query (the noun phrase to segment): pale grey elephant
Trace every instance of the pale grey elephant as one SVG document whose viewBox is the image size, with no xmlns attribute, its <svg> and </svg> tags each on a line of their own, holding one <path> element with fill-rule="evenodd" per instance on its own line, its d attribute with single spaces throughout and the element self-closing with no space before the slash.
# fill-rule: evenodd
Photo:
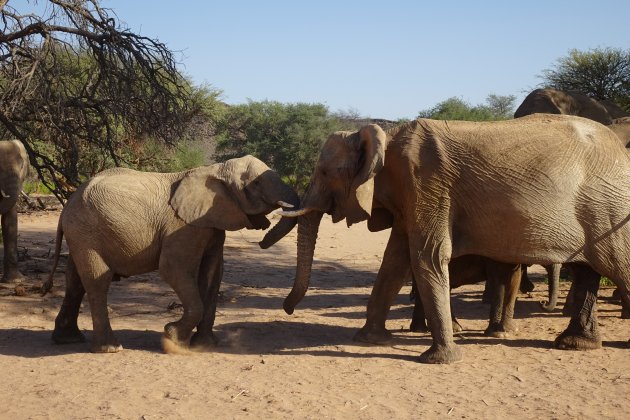
<svg viewBox="0 0 630 420">
<path fill-rule="evenodd" d="M 265 216 L 280 205 L 290 208 L 299 204 L 298 195 L 261 161 L 251 155 L 221 163 L 177 173 L 152 173 L 123 169 L 113 169 L 102 172 L 83 184 L 69 199 L 60 216 L 53 269 L 43 291 L 50 289 L 64 234 L 69 250 L 68 265 L 66 271 L 66 294 L 55 323 L 52 339 L 57 343 L 83 342 L 84 338 L 76 323 L 83 295 L 87 292 L 93 323 L 92 352 L 116 352 L 122 349 L 111 328 L 107 308 L 107 293 L 112 279 L 159 270 L 160 277 L 172 287 L 183 304 L 184 314 L 180 320 L 165 325 L 164 347 L 209 350 L 216 342 L 212 332 L 218 293 L 223 271 L 223 250 L 226 230 L 265 229 L 271 224 Z M 267 234 L 264 240 L 269 247 L 294 227 L 296 220 L 283 218 Z"/>
<path fill-rule="evenodd" d="M 397 287 L 402 268 L 410 266 L 416 280 L 433 339 L 433 345 L 419 357 L 421 362 L 450 363 L 461 359 L 461 354 L 453 339 L 451 320 L 448 265 L 451 259 L 466 255 L 478 255 L 500 262 L 544 265 L 566 263 L 574 270 L 577 284 L 575 309 L 569 326 L 556 340 L 556 347 L 580 349 L 601 347 L 601 339 L 597 330 L 596 300 L 600 274 L 613 279 L 627 298 L 630 284 L 630 157 L 611 130 L 598 123 L 574 116 L 536 114 L 531 116 L 500 122 L 439 121 L 419 119 L 386 131 L 375 125 L 369 125 L 356 132 L 341 132 L 331 135 L 323 146 L 300 210 L 282 214 L 299 218 L 296 277 L 292 291 L 284 302 L 285 312 L 292 313 L 307 291 L 319 224 L 323 213 L 331 214 L 334 223 L 345 219 L 348 225 L 371 219 L 374 209 L 385 208 L 393 217 L 392 230 L 368 305 L 368 319 Z M 367 322 L 363 329 L 374 327 Z"/>
<path fill-rule="evenodd" d="M 18 223 L 17 202 L 22 189 L 23 182 L 28 172 L 29 162 L 28 155 L 22 143 L 16 139 L 9 141 L 0 141 L 0 212 L 4 253 L 3 270 L 1 282 L 10 282 L 19 281 L 23 279 L 18 267 L 18 250 L 17 246 L 18 230 Z"/>
<path fill-rule="evenodd" d="M 626 112 L 610 100 L 598 100 L 587 96 L 579 92 L 573 91 L 563 91 L 549 88 L 533 90 L 524 100 L 514 113 L 515 118 L 537 113 L 560 114 L 581 116 L 598 122 L 608 126 L 615 119 L 630 116 L 630 114 Z"/>
</svg>

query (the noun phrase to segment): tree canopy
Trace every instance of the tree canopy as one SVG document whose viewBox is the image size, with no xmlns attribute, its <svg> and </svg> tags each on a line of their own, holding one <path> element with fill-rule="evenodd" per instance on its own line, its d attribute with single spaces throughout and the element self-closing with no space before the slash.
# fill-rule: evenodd
<svg viewBox="0 0 630 420">
<path fill-rule="evenodd" d="M 501 120 L 511 118 L 515 104 L 516 97 L 512 95 L 505 96 L 492 94 L 486 98 L 486 104 L 472 105 L 460 98 L 454 97 L 449 98 L 439 103 L 432 108 L 420 111 L 418 117 L 445 120 L 458 120 L 481 121 Z"/>
<path fill-rule="evenodd" d="M 325 105 L 300 103 L 288 104 L 272 101 L 264 101 L 258 102 L 250 101 L 245 104 L 230 107 L 218 130 L 217 159 L 224 160 L 246 154 L 251 154 L 266 162 L 292 185 L 299 189 L 303 189 L 308 181 L 319 154 L 321 144 L 332 132 L 346 127 L 339 118 L 329 112 Z"/>
<path fill-rule="evenodd" d="M 49 0 L 45 2 L 23 3 L 19 10 L 0 0 L 0 139 L 17 138 L 23 142 L 40 177 L 59 199 L 64 199 L 90 172 L 114 165 L 138 166 L 142 159 L 149 159 L 142 146 L 147 139 L 164 144 L 172 144 L 184 135 L 191 120 L 205 112 L 203 101 L 197 100 L 204 91 L 193 87 L 179 71 L 173 54 L 162 42 L 135 34 L 119 24 L 116 15 L 110 10 L 100 7 L 97 0 Z M 205 91 L 204 101 L 216 99 L 214 92 Z"/>
<path fill-rule="evenodd" d="M 600 100 L 611 100 L 626 110 L 630 112 L 630 49 L 626 50 L 610 48 L 597 48 L 586 51 L 581 51 L 574 49 L 570 50 L 567 56 L 559 58 L 553 67 L 543 70 L 540 76 L 543 80 L 542 87 L 548 87 L 568 91 L 577 91 Z"/>
</svg>

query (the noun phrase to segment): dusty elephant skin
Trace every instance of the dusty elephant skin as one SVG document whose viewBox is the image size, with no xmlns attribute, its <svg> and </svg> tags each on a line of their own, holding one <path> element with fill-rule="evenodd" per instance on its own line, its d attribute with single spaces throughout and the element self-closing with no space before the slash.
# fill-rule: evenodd
<svg viewBox="0 0 630 420">
<path fill-rule="evenodd" d="M 93 352 L 116 352 L 122 349 L 111 328 L 107 308 L 107 293 L 112 279 L 159 270 L 160 277 L 173 288 L 183 305 L 184 313 L 181 320 L 165 325 L 163 342 L 166 351 L 182 349 L 209 350 L 216 342 L 212 329 L 214 323 L 218 292 L 223 273 L 223 249 L 226 230 L 253 229 L 267 229 L 270 224 L 265 215 L 280 206 L 291 207 L 299 205 L 298 195 L 261 161 L 249 156 L 179 173 L 150 173 L 124 169 L 114 169 L 102 172 L 81 186 L 71 197 L 60 215 L 54 265 L 50 278 L 43 288 L 44 292 L 50 289 L 63 235 L 70 250 L 66 273 L 66 294 L 55 323 L 53 339 L 57 344 L 85 341 L 77 323 L 81 300 L 86 293 L 89 300 L 94 330 L 92 348 Z M 282 221 L 263 239 L 269 246 L 289 232 L 295 223 Z"/>
<path fill-rule="evenodd" d="M 18 254 L 17 249 L 18 227 L 17 201 L 22 189 L 22 185 L 28 171 L 29 161 L 27 153 L 22 143 L 16 140 L 0 141 L 0 212 L 3 240 L 4 256 L 1 282 L 12 282 L 21 280 L 23 277 L 18 268 Z"/>
<path fill-rule="evenodd" d="M 372 209 L 383 208 L 391 215 L 392 230 L 367 309 L 368 318 L 397 291 L 400 272 L 411 266 L 428 318 L 433 344 L 419 359 L 428 363 L 450 363 L 461 359 L 461 354 L 453 339 L 450 308 L 448 263 L 453 258 L 465 255 L 478 255 L 500 262 L 544 265 L 566 263 L 582 266 L 585 278 L 595 272 L 613 279 L 626 298 L 630 284 L 630 232 L 628 204 L 630 200 L 630 157 L 613 133 L 599 123 L 573 116 L 538 114 L 509 121 L 485 123 L 450 121 L 417 120 L 386 132 L 372 124 L 356 132 L 342 132 L 331 135 L 323 146 L 310 186 L 298 211 L 283 213 L 298 218 L 298 257 L 294 287 L 285 301 L 285 310 L 291 314 L 307 290 L 319 222 L 323 213 L 331 213 L 334 223 L 345 219 L 348 225 L 368 219 L 368 226 L 379 227 L 384 223 L 370 217 L 383 214 Z M 558 347 L 588 348 L 600 346 L 599 335 L 586 330 L 587 324 L 576 319 L 579 310 L 595 319 L 594 306 L 589 301 L 589 293 L 575 293 L 583 298 L 577 305 L 571 327 L 555 342 Z M 580 287 L 586 287 L 589 281 L 580 281 Z"/>
</svg>

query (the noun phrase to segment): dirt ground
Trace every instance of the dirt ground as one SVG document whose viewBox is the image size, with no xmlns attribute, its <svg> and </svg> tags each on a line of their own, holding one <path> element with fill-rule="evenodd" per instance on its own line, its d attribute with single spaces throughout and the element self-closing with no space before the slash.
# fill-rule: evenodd
<svg viewBox="0 0 630 420">
<path fill-rule="evenodd" d="M 453 310 L 466 330 L 455 337 L 463 352 L 464 360 L 456 364 L 435 366 L 418 364 L 415 358 L 432 343 L 428 334 L 409 333 L 409 286 L 402 289 L 387 326 L 395 332 L 395 342 L 386 346 L 365 346 L 352 341 L 353 334 L 363 325 L 367 301 L 389 232 L 369 233 L 364 223 L 349 229 L 324 217 L 316 251 L 312 286 L 293 316 L 283 313 L 282 302 L 292 284 L 295 260 L 295 231 L 269 250 L 260 250 L 256 243 L 263 235 L 258 231 L 230 232 L 225 249 L 226 268 L 215 328 L 221 342 L 215 352 L 185 356 L 163 354 L 159 340 L 165 323 L 178 319 L 182 312 L 174 292 L 153 273 L 113 283 L 109 297 L 113 327 L 126 350 L 116 354 L 91 354 L 87 343 L 61 346 L 52 344 L 50 337 L 64 291 L 63 263 L 51 295 L 41 298 L 35 290 L 48 274 L 59 211 L 46 211 L 20 215 L 20 266 L 28 278 L 21 286 L 1 285 L 0 296 L 0 418 L 64 419 L 101 418 L 142 419 L 245 418 L 363 418 L 368 419 L 439 418 L 630 418 L 630 350 L 628 346 L 630 321 L 620 319 L 620 307 L 609 299 L 613 289 L 605 288 L 601 293 L 599 316 L 604 345 L 600 350 L 579 352 L 553 350 L 550 343 L 568 324 L 558 308 L 554 313 L 543 312 L 538 304 L 547 294 L 541 267 L 534 267 L 536 291 L 519 297 L 515 315 L 521 332 L 507 340 L 483 337 L 489 308 L 480 302 L 482 285 L 467 286 L 453 291 Z M 92 327 L 87 302 L 78 321 L 89 340 Z M 561 298 L 562 305 L 568 286 L 564 283 Z"/>
</svg>

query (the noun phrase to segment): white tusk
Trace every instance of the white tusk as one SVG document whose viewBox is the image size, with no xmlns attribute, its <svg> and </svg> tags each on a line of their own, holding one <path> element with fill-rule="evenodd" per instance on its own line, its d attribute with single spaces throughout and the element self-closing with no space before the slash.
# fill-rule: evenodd
<svg viewBox="0 0 630 420">
<path fill-rule="evenodd" d="M 276 204 L 284 208 L 292 208 L 295 206 L 291 204 L 283 201 L 277 201 Z"/>
<path fill-rule="evenodd" d="M 0 194 L 2 198 L 10 198 L 11 196 L 6 194 L 3 190 L 0 190 Z"/>
<path fill-rule="evenodd" d="M 279 215 L 285 217 L 298 217 L 306 214 L 310 212 L 312 210 L 304 208 L 302 209 L 295 210 L 291 211 L 288 211 L 284 210 L 277 213 Z"/>
</svg>

